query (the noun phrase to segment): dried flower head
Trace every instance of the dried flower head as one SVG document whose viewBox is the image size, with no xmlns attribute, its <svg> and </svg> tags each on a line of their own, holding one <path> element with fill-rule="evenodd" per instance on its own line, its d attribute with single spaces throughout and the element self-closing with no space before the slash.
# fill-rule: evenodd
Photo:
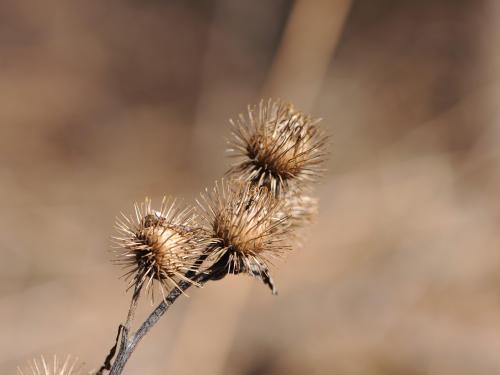
<svg viewBox="0 0 500 375">
<path fill-rule="evenodd" d="M 310 224 L 318 213 L 319 199 L 310 195 L 310 191 L 303 191 L 296 189 L 290 189 L 285 192 L 282 197 L 284 204 L 284 210 L 282 213 L 283 216 L 288 216 L 289 220 L 288 221 L 290 226 L 293 230 L 301 228 L 308 224 Z"/>
<path fill-rule="evenodd" d="M 313 119 L 309 116 L 295 110 L 291 104 L 279 101 L 270 100 L 266 102 L 261 101 L 259 105 L 248 108 L 248 117 L 241 115 L 237 121 L 230 121 L 233 127 L 233 139 L 231 143 L 232 147 L 228 150 L 232 155 L 242 159 L 232 167 L 229 173 L 234 176 L 245 181 L 261 186 L 267 186 L 276 197 L 283 191 L 287 189 L 291 183 L 298 185 L 302 183 L 314 181 L 322 171 L 322 164 L 324 160 L 326 138 L 317 126 L 319 119 Z"/>
<path fill-rule="evenodd" d="M 215 188 L 211 191 L 202 196 L 203 203 L 198 202 L 205 225 L 204 232 L 206 247 L 216 263 L 222 261 L 223 272 L 236 274 L 244 272 L 259 277 L 275 291 L 268 270 L 268 265 L 276 258 L 280 258 L 289 247 L 285 240 L 288 229 L 285 223 L 288 218 L 280 215 L 283 209 L 283 202 L 277 199 L 265 188 L 260 188 L 234 180 L 229 182 L 223 180 L 220 184 L 216 183 Z"/>
<path fill-rule="evenodd" d="M 195 235 L 198 230 L 194 228 L 192 210 L 188 208 L 180 208 L 175 201 L 171 201 L 164 198 L 160 210 L 156 211 L 151 208 L 151 200 L 147 198 L 143 203 L 134 205 L 135 209 L 135 215 L 127 216 L 123 214 L 117 221 L 116 226 L 121 235 L 113 238 L 118 246 L 116 262 L 124 266 L 128 271 L 124 276 L 131 279 L 129 286 L 141 287 L 145 284 L 146 290 L 150 290 L 154 298 L 152 285 L 155 280 L 161 293 L 165 299 L 165 291 L 172 287 L 178 287 L 178 280 L 192 281 L 185 277 L 186 272 L 194 269 L 196 261 L 201 253 L 201 249 Z"/>
<path fill-rule="evenodd" d="M 83 364 L 79 363 L 78 358 L 72 358 L 68 355 L 64 361 L 59 361 L 55 355 L 52 361 L 48 362 L 45 360 L 44 356 L 41 356 L 40 359 L 33 359 L 26 365 L 24 370 L 18 367 L 17 371 L 19 375 L 80 375 Z"/>
</svg>

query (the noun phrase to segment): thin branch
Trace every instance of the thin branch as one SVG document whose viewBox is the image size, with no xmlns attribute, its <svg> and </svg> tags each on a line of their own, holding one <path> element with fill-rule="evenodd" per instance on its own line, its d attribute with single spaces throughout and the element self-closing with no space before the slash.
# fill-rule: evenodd
<svg viewBox="0 0 500 375">
<path fill-rule="evenodd" d="M 138 330 L 128 339 L 128 334 L 122 333 L 122 341 L 119 352 L 110 370 L 109 375 L 120 375 L 128 360 L 140 341 L 159 320 L 180 295 L 191 286 L 194 285 L 190 282 L 183 281 L 179 283 L 179 287 L 172 290 L 166 298 L 162 301 L 142 324 Z M 192 279 L 201 285 L 208 281 L 211 275 L 203 273 Z"/>
<path fill-rule="evenodd" d="M 119 338 L 120 340 L 120 335 L 122 331 L 123 326 L 121 323 L 118 328 L 117 334 L 114 345 L 110 350 L 104 361 L 104 363 L 96 373 L 95 375 L 101 375 L 103 374 L 105 370 L 110 370 L 111 368 L 111 361 L 115 355 L 118 344 Z"/>
<path fill-rule="evenodd" d="M 102 375 L 105 370 L 111 370 L 111 361 L 115 355 L 118 343 L 121 336 L 120 351 L 125 346 L 128 340 L 128 334 L 132 323 L 135 316 L 135 312 L 137 307 L 143 283 L 136 283 L 130 305 L 125 324 L 119 324 L 118 330 L 114 346 L 110 350 L 104 361 L 103 365 L 100 368 L 96 373 L 96 375 Z"/>
<path fill-rule="evenodd" d="M 135 316 L 135 313 L 141 293 L 141 289 L 144 284 L 143 282 L 139 282 L 139 278 L 141 275 L 140 273 L 137 277 L 137 281 L 135 283 L 134 293 L 132 297 L 131 302 L 127 316 L 127 319 L 125 325 L 124 325 L 127 330 L 129 330 Z"/>
</svg>

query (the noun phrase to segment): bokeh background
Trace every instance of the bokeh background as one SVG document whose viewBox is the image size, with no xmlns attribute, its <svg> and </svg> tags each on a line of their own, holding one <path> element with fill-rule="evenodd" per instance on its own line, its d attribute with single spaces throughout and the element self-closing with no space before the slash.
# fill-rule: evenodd
<svg viewBox="0 0 500 375">
<path fill-rule="evenodd" d="M 158 202 L 165 193 L 192 201 L 229 167 L 224 152 L 229 131 L 228 120 L 262 97 L 281 97 L 320 118 L 333 139 L 327 175 L 316 191 L 321 200 L 319 217 L 305 234 L 304 247 L 294 252 L 274 272 L 280 294 L 274 298 L 264 286 L 246 277 L 230 277 L 182 297 L 133 354 L 125 374 L 494 374 L 500 374 L 500 123 L 500 2 L 493 0 L 302 0 L 122 1 L 1 0 L 0 9 L 0 373 L 13 374 L 17 365 L 39 354 L 74 354 L 85 360 L 88 370 L 99 366 L 113 343 L 118 323 L 124 320 L 130 297 L 108 251 L 116 215 L 147 195 Z M 151 307 L 146 302 L 139 313 L 143 317 Z"/>
</svg>

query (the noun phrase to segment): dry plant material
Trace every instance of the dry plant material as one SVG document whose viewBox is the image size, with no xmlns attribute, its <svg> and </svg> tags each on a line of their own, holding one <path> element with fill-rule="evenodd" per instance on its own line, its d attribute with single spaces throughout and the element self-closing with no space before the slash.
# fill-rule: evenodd
<svg viewBox="0 0 500 375">
<path fill-rule="evenodd" d="M 229 274 L 247 274 L 260 279 L 276 294 L 276 289 L 268 268 L 277 259 L 281 259 L 291 247 L 289 242 L 299 243 L 299 237 L 293 233 L 310 222 L 317 211 L 318 200 L 310 194 L 310 184 L 321 175 L 325 154 L 326 138 L 317 126 L 318 121 L 294 109 L 291 104 L 270 100 L 249 108 L 247 117 L 241 115 L 233 125 L 233 144 L 232 155 L 241 158 L 229 171 L 230 178 L 216 183 L 214 188 L 202 195 L 196 212 L 164 198 L 159 211 L 153 210 L 149 199 L 134 205 L 134 214 L 118 217 L 116 225 L 120 235 L 114 237 L 116 262 L 126 269 L 125 278 L 129 280 L 128 288 L 134 289 L 126 321 L 118 327 L 115 343 L 95 375 L 101 375 L 108 371 L 110 375 L 121 375 L 125 365 L 138 344 L 183 292 L 194 285 L 200 286 L 207 282 L 220 279 Z M 43 358 L 31 362 L 27 370 L 18 369 L 19 375 L 78 375 L 80 367 L 68 358 L 60 364 L 55 357 L 51 366 Z M 143 291 L 150 293 L 153 301 L 155 289 L 162 295 L 161 301 L 135 332 L 131 330 L 138 304 Z"/>
<path fill-rule="evenodd" d="M 199 204 L 200 214 L 204 221 L 204 228 L 203 235 L 210 258 L 221 264 L 223 270 L 219 269 L 215 272 L 220 272 L 234 274 L 245 273 L 261 278 L 275 291 L 274 287 L 271 283 L 268 269 L 268 265 L 275 259 L 281 258 L 286 250 L 290 249 L 287 240 L 288 228 L 286 224 L 288 217 L 282 215 L 284 202 L 274 197 L 267 188 L 260 188 L 234 180 L 230 181 L 224 181 L 217 183 L 212 191 L 202 194 L 202 200 Z"/>
<path fill-rule="evenodd" d="M 134 215 L 127 216 L 123 214 L 117 220 L 116 227 L 120 235 L 114 238 L 116 246 L 116 263 L 123 266 L 128 271 L 124 276 L 130 280 L 129 287 L 140 288 L 144 286 L 146 290 L 150 292 L 154 301 L 154 291 L 153 282 L 155 282 L 163 299 L 172 287 L 177 287 L 180 280 L 195 283 L 184 275 L 189 271 L 194 269 L 194 264 L 201 253 L 201 249 L 195 237 L 196 231 L 193 227 L 193 219 L 192 210 L 188 208 L 182 208 L 174 201 L 170 201 L 164 198 L 159 211 L 152 210 L 151 201 L 147 197 L 143 203 L 134 205 L 135 210 Z"/>
<path fill-rule="evenodd" d="M 283 194 L 284 207 L 281 215 L 288 218 L 287 222 L 291 230 L 295 231 L 304 227 L 312 222 L 318 213 L 319 199 L 310 195 L 306 194 L 296 189 L 292 189 Z"/>
<path fill-rule="evenodd" d="M 300 186 L 314 181 L 321 175 L 323 162 L 325 157 L 325 146 L 326 138 L 317 126 L 320 120 L 312 118 L 297 110 L 289 103 L 270 100 L 266 102 L 262 101 L 258 106 L 250 106 L 246 117 L 241 114 L 236 121 L 230 120 L 233 128 L 233 138 L 231 142 L 231 147 L 228 151 L 240 160 L 229 170 L 232 176 L 255 185 L 268 187 L 277 196 L 294 184 Z"/>
<path fill-rule="evenodd" d="M 82 374 L 81 369 L 83 365 L 78 362 L 78 358 L 71 358 L 71 356 L 67 356 L 65 360 L 60 362 L 55 355 L 52 361 L 48 362 L 42 355 L 39 360 L 35 358 L 26 365 L 24 370 L 18 367 L 18 375 L 78 375 Z"/>
</svg>

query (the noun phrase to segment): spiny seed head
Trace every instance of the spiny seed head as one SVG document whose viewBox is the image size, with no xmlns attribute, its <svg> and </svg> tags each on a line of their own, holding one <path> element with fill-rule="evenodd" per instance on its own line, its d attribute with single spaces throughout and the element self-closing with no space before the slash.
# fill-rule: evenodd
<svg viewBox="0 0 500 375">
<path fill-rule="evenodd" d="M 72 358 L 68 355 L 64 361 L 59 361 L 55 355 L 52 361 L 46 361 L 43 355 L 39 359 L 35 358 L 28 362 L 28 364 L 23 369 L 20 367 L 17 368 L 18 375 L 77 375 L 81 374 L 81 370 L 83 365 L 79 363 L 78 358 Z"/>
<path fill-rule="evenodd" d="M 318 198 L 305 194 L 295 189 L 292 189 L 283 194 L 283 200 L 284 202 L 282 216 L 290 218 L 288 220 L 290 228 L 294 230 L 299 229 L 306 225 L 311 223 L 317 214 L 319 205 Z"/>
<path fill-rule="evenodd" d="M 276 197 L 292 184 L 299 186 L 304 183 L 315 181 L 322 171 L 322 165 L 324 160 L 326 138 L 322 132 L 317 126 L 319 119 L 314 119 L 303 113 L 294 109 L 293 105 L 280 101 L 261 101 L 258 106 L 249 107 L 247 117 L 240 114 L 239 118 L 235 121 L 230 120 L 233 127 L 233 139 L 230 143 L 232 147 L 228 150 L 232 156 L 241 158 L 229 171 L 231 175 L 258 186 L 267 186 Z"/>
<path fill-rule="evenodd" d="M 194 228 L 192 210 L 188 208 L 180 208 L 175 201 L 171 201 L 164 198 L 160 210 L 156 211 L 151 208 L 151 200 L 147 198 L 143 203 L 134 205 L 135 209 L 134 215 L 127 216 L 123 214 L 117 220 L 116 227 L 121 236 L 113 237 L 117 246 L 116 252 L 117 258 L 115 262 L 122 265 L 129 271 L 124 275 L 131 280 L 129 286 L 142 287 L 145 283 L 147 291 L 151 291 L 153 297 L 153 280 L 158 286 L 161 293 L 165 299 L 165 291 L 173 286 L 178 287 L 178 280 L 192 281 L 183 276 L 189 271 L 194 269 L 196 261 L 202 250 L 196 238 L 197 229 Z"/>
<path fill-rule="evenodd" d="M 223 180 L 221 183 L 217 183 L 212 191 L 202 195 L 202 203 L 198 202 L 205 225 L 204 232 L 206 247 L 216 260 L 226 257 L 227 261 L 227 272 L 236 274 L 241 272 L 245 272 L 255 276 L 268 276 L 268 266 L 274 258 L 280 258 L 289 247 L 285 241 L 288 230 L 285 224 L 288 217 L 280 216 L 283 202 L 277 199 L 265 188 L 261 188 L 234 180 L 228 182 Z"/>
</svg>

